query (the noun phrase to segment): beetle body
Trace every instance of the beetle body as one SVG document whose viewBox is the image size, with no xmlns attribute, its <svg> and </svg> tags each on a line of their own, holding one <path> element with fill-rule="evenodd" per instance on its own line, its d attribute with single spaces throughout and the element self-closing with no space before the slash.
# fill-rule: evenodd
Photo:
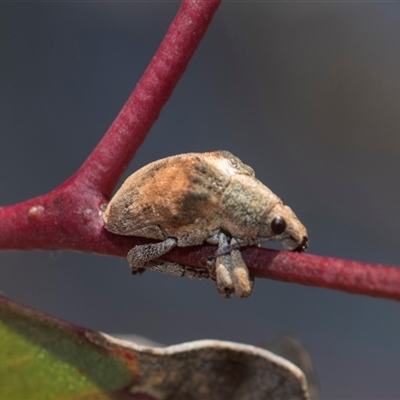
<svg viewBox="0 0 400 400">
<path fill-rule="evenodd" d="M 264 240 L 281 240 L 287 249 L 303 251 L 307 246 L 307 232 L 291 209 L 283 204 L 279 197 L 255 178 L 253 170 L 227 151 L 218 151 L 207 153 L 191 153 L 173 156 L 151 163 L 130 175 L 107 206 L 104 216 L 105 229 L 117 234 L 147 237 L 164 241 L 171 238 L 175 240 L 174 244 L 181 247 L 201 244 L 206 241 L 226 246 L 233 237 L 238 245 L 249 243 L 256 244 Z M 143 260 L 138 248 L 134 255 L 140 265 L 150 260 Z M 226 240 L 219 243 L 218 235 L 225 234 Z M 135 261 L 131 256 L 130 261 L 132 268 Z"/>
</svg>

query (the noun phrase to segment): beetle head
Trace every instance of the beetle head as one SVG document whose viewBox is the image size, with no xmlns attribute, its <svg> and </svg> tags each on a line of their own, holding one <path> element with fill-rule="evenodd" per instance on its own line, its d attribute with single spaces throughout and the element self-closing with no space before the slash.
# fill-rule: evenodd
<svg viewBox="0 0 400 400">
<path fill-rule="evenodd" d="M 260 233 L 261 238 L 265 237 L 271 240 L 281 241 L 285 249 L 288 250 L 302 252 L 306 250 L 308 246 L 307 230 L 299 220 L 290 207 L 286 206 L 279 202 L 272 209 L 265 213 L 264 227 Z"/>
</svg>

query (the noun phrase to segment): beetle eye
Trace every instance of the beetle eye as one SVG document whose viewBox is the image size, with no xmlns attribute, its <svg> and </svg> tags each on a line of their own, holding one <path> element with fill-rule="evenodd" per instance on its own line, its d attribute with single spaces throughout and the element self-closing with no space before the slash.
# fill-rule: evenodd
<svg viewBox="0 0 400 400">
<path fill-rule="evenodd" d="M 274 233 L 278 235 L 284 232 L 286 228 L 287 225 L 285 221 L 281 216 L 278 216 L 274 218 L 271 223 L 271 228 L 273 232 Z"/>
</svg>

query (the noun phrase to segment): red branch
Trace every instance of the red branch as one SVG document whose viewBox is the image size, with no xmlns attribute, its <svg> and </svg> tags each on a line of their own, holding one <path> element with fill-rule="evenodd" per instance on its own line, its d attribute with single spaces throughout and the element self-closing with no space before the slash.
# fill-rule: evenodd
<svg viewBox="0 0 400 400">
<path fill-rule="evenodd" d="M 135 89 L 106 134 L 80 169 L 68 180 L 50 193 L 16 205 L 0 208 L 0 250 L 21 250 L 44 249 L 72 250 L 124 257 L 134 245 L 150 241 L 142 238 L 124 237 L 109 233 L 104 229 L 101 214 L 102 207 L 108 202 L 114 187 L 154 123 L 183 73 L 218 7 L 220 0 L 184 0 L 163 41 Z M 355 293 L 400 300 L 400 269 L 302 254 L 276 251 L 250 247 L 243 250 L 243 256 L 251 272 L 254 276 L 334 289 Z M 191 248 L 175 248 L 164 259 L 199 268 L 203 267 L 205 258 L 214 255 L 214 246 L 205 245 Z"/>
<path fill-rule="evenodd" d="M 305 285 L 321 287 L 344 291 L 350 293 L 360 294 L 396 300 L 400 301 L 400 268 L 363 263 L 334 258 L 311 255 L 301 253 L 250 247 L 241 250 L 241 254 L 253 277 L 266 278 Z M 203 246 L 199 247 L 183 248 L 175 248 L 163 258 L 167 260 L 194 267 L 205 265 L 206 258 L 212 256 L 215 252 L 214 246 Z"/>
<path fill-rule="evenodd" d="M 104 230 L 100 212 L 101 206 L 107 203 L 117 182 L 159 115 L 163 107 L 186 68 L 195 50 L 200 42 L 221 0 L 184 0 L 177 14 L 160 46 L 127 102 L 106 134 L 81 168 L 72 177 L 59 187 L 48 194 L 20 204 L 0 209 L 0 249 L 63 249 L 125 256 L 127 247 L 132 247 L 135 241 L 109 234 Z"/>
</svg>

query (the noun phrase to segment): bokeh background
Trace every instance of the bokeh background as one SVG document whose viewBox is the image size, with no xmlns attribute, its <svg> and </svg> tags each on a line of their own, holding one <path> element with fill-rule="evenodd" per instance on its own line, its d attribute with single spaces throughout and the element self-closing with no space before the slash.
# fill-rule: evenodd
<svg viewBox="0 0 400 400">
<path fill-rule="evenodd" d="M 156 159 L 189 151 L 228 149 L 254 168 L 258 177 L 291 206 L 308 229 L 310 240 L 309 253 L 400 266 L 400 3 L 381 2 L 224 2 L 177 88 L 126 174 Z M 257 280 L 253 295 L 248 300 L 222 299 L 211 282 L 198 282 L 150 273 L 132 278 L 126 260 L 67 252 L 1 253 L 0 258 L 0 290 L 14 299 L 87 327 L 111 333 L 135 333 L 164 344 L 211 338 L 261 345 L 280 333 L 293 333 L 307 346 L 315 362 L 323 399 L 398 399 L 400 395 L 400 306 L 397 302 L 266 280 Z M 180 4 L 176 2 L 1 3 L 0 10 L 0 205 L 13 204 L 50 191 L 76 171 L 111 124 L 150 60 Z"/>
</svg>

